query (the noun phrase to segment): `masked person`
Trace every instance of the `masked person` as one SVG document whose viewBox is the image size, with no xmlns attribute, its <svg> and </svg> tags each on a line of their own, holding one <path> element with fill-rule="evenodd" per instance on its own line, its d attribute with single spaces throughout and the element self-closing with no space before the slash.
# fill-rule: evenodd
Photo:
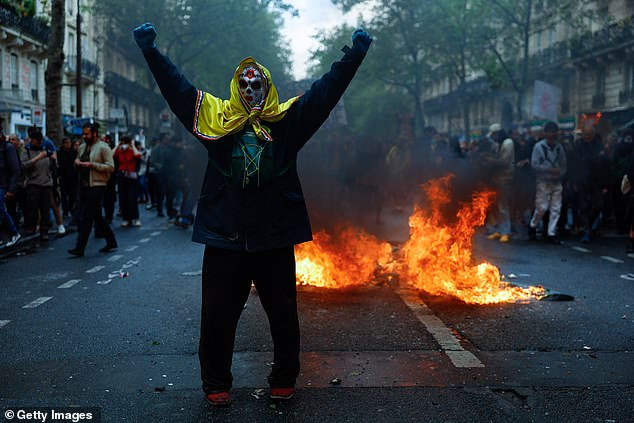
<svg viewBox="0 0 634 423">
<path fill-rule="evenodd" d="M 229 405 L 232 382 L 231 366 L 236 327 L 253 281 L 269 321 L 274 347 L 274 363 L 268 379 L 272 399 L 283 400 L 293 398 L 295 382 L 299 372 L 300 335 L 297 311 L 294 245 L 311 240 L 312 234 L 296 163 L 298 152 L 327 118 L 351 81 L 364 58 L 372 40 L 364 30 L 356 30 L 352 37 L 353 48 L 344 47 L 344 56 L 302 96 L 280 103 L 269 71 L 249 56 L 239 64 L 230 83 L 230 99 L 224 101 L 193 86 L 155 46 L 156 32 L 152 24 L 146 23 L 134 29 L 134 36 L 167 103 L 186 128 L 201 141 L 208 152 L 208 163 L 194 224 L 193 241 L 205 244 L 202 274 L 202 311 L 199 351 L 202 386 L 208 401 L 213 405 Z"/>
</svg>

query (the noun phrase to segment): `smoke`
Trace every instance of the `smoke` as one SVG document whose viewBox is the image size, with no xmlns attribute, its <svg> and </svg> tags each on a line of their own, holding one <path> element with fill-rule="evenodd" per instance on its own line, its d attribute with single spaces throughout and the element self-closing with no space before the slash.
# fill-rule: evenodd
<svg viewBox="0 0 634 423">
<path fill-rule="evenodd" d="M 442 210 L 443 216 L 448 223 L 453 222 L 461 205 L 470 201 L 475 192 L 490 188 L 488 170 L 478 164 L 477 154 L 468 156 L 460 150 L 459 140 L 431 139 L 406 139 L 378 140 L 358 139 L 344 131 L 319 131 L 300 153 L 299 162 L 299 171 L 314 230 L 337 231 L 344 223 L 350 223 L 378 237 L 387 230 L 390 222 L 398 221 L 402 225 L 407 225 L 407 219 L 415 204 L 427 209 L 423 186 L 426 182 L 449 174 L 453 175 L 451 200 Z"/>
</svg>

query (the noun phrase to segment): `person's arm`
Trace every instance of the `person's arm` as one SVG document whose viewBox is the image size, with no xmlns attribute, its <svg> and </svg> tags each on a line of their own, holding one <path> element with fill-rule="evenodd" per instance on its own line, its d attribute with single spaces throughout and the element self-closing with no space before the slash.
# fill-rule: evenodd
<svg viewBox="0 0 634 423">
<path fill-rule="evenodd" d="M 157 35 L 153 25 L 148 22 L 138 27 L 133 30 L 135 40 L 141 49 L 155 80 L 157 83 L 163 96 L 171 109 L 188 131 L 193 132 L 195 109 L 198 91 L 191 83 L 166 56 L 160 53 L 154 42 Z"/>
<path fill-rule="evenodd" d="M 332 64 L 330 71 L 314 82 L 309 90 L 301 96 L 294 106 L 297 129 L 300 135 L 297 148 L 299 150 L 326 120 L 330 113 L 342 96 L 362 62 L 373 39 L 365 31 L 357 29 L 352 36 L 353 48 L 346 46 L 342 49 L 344 56 L 338 61 Z"/>
<path fill-rule="evenodd" d="M 47 152 L 45 151 L 41 151 L 36 155 L 35 155 L 30 158 L 29 157 L 28 151 L 25 147 L 23 156 L 22 163 L 23 168 L 27 169 L 33 167 L 39 161 L 47 157 Z"/>
</svg>

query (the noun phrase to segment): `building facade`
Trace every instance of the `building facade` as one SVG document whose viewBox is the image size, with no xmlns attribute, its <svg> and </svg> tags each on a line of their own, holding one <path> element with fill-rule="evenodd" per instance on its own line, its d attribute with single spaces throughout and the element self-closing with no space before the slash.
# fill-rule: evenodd
<svg viewBox="0 0 634 423">
<path fill-rule="evenodd" d="M 472 135 L 481 134 L 492 122 L 500 122 L 507 128 L 514 124 L 523 124 L 537 128 L 543 121 L 545 117 L 533 115 L 535 103 L 540 97 L 535 98 L 535 80 L 551 85 L 559 96 L 556 118 L 564 129 L 580 128 L 588 121 L 595 122 L 603 134 L 621 129 L 634 123 L 634 0 L 616 0 L 602 3 L 606 9 L 597 11 L 609 24 L 602 26 L 595 22 L 590 22 L 583 36 L 562 22 L 532 34 L 530 43 L 529 82 L 523 92 L 522 117 L 517 116 L 518 93 L 512 89 L 494 87 L 485 75 L 474 75 L 460 92 L 448 80 L 438 81 L 425 93 L 424 104 L 427 123 L 444 132 L 461 133 L 465 125 L 461 111 L 463 102 L 468 102 Z"/>
<path fill-rule="evenodd" d="M 15 133 L 25 138 L 27 128 L 35 124 L 41 126 L 45 123 L 45 97 L 44 74 L 46 63 L 46 47 L 49 36 L 49 28 L 45 21 L 34 16 L 24 16 L 17 10 L 9 6 L 0 4 L 0 118 L 5 134 Z"/>
<path fill-rule="evenodd" d="M 64 61 L 62 87 L 62 112 L 63 126 L 67 137 L 80 136 L 82 124 L 86 122 L 99 122 L 103 133 L 109 132 L 115 139 L 120 134 L 127 133 L 142 141 L 151 128 L 160 127 L 160 114 L 165 105 L 161 98 L 151 89 L 150 80 L 147 75 L 147 67 L 134 45 L 131 37 L 122 38 L 111 32 L 105 19 L 90 13 L 90 0 L 65 0 Z M 46 55 L 50 29 L 47 23 L 50 19 L 50 2 L 36 1 L 34 10 L 25 11 L 0 3 L 0 116 L 6 133 L 17 133 L 24 139 L 27 134 L 27 128 L 34 125 L 45 129 L 46 117 L 44 73 L 46 69 Z M 78 48 L 80 53 L 81 81 L 77 80 Z M 81 102 L 77 101 L 78 87 L 81 95 Z M 79 32 L 77 22 L 78 14 L 81 20 Z"/>
</svg>

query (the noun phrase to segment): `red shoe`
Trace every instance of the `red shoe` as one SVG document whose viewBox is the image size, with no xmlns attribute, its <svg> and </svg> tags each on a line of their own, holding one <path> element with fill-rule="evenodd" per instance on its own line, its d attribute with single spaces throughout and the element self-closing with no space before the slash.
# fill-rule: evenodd
<svg viewBox="0 0 634 423">
<path fill-rule="evenodd" d="M 272 388 L 271 391 L 270 395 L 270 399 L 275 400 L 288 400 L 292 399 L 295 393 L 295 388 L 291 387 L 289 388 Z"/>
<path fill-rule="evenodd" d="M 214 406 L 227 406 L 231 404 L 230 392 L 225 391 L 223 392 L 211 393 L 206 396 L 208 402 Z"/>
</svg>

